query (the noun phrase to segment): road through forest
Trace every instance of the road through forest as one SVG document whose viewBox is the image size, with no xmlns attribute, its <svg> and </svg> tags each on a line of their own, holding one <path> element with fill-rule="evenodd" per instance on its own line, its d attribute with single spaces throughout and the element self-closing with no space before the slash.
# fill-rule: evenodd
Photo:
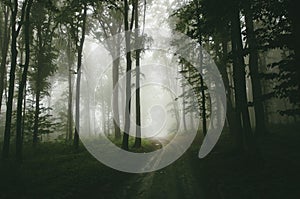
<svg viewBox="0 0 300 199">
<path fill-rule="evenodd" d="M 122 199 L 126 198 L 131 199 L 154 199 L 158 198 L 167 199 L 178 199 L 213 198 L 211 197 L 207 197 L 208 193 L 205 193 L 203 187 L 203 183 L 205 183 L 204 174 L 203 177 L 200 171 L 194 172 L 197 170 L 195 162 L 199 162 L 198 153 L 199 147 L 196 146 L 191 148 L 180 158 L 170 165 L 157 171 L 141 174 L 129 174 L 128 179 L 117 185 L 116 189 L 112 192 L 106 192 L 105 196 L 103 196 L 103 189 L 101 188 L 102 191 L 98 192 L 99 189 L 91 189 L 88 193 L 96 198 L 102 198 L 101 195 L 105 198 L 107 197 L 112 198 L 118 198 Z M 160 145 L 164 145 L 168 142 L 164 138 L 152 140 L 153 144 Z M 160 161 L 158 157 L 157 161 Z"/>
</svg>

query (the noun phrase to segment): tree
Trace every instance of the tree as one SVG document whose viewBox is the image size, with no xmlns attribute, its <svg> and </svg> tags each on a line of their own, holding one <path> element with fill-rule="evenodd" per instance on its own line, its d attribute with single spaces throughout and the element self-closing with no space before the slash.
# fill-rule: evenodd
<svg viewBox="0 0 300 199">
<path fill-rule="evenodd" d="M 39 132 L 40 114 L 40 105 L 41 100 L 44 96 L 49 95 L 47 91 L 50 88 L 51 84 L 49 81 L 49 77 L 53 75 L 56 70 L 56 67 L 53 61 L 57 58 L 57 51 L 54 45 L 54 40 L 58 23 L 55 19 L 55 14 L 57 11 L 54 5 L 50 3 L 40 1 L 33 4 L 32 9 L 32 23 L 34 34 L 37 36 L 33 38 L 33 52 L 31 57 L 33 58 L 32 63 L 32 69 L 30 72 L 30 77 L 31 87 L 33 88 L 33 92 L 35 96 L 35 110 L 33 134 L 33 145 L 35 146 L 38 141 Z"/>
<path fill-rule="evenodd" d="M 186 111 L 185 92 L 186 92 L 185 89 L 184 80 L 183 80 L 184 78 L 184 74 L 182 77 L 182 86 L 181 84 L 182 90 L 182 113 L 183 125 L 185 133 L 187 130 L 186 119 L 185 115 L 186 117 Z M 181 71 L 179 71 L 183 73 L 184 71 L 184 64 L 180 64 L 182 65 L 181 67 Z"/>
<path fill-rule="evenodd" d="M 23 23 L 26 5 L 28 0 L 25 0 L 22 5 L 20 22 L 18 24 L 17 19 L 17 15 L 19 10 L 18 5 L 18 1 L 11 1 L 10 3 L 11 15 L 11 63 L 9 77 L 9 85 L 8 98 L 7 105 L 6 118 L 5 127 L 4 138 L 3 149 L 2 154 L 3 158 L 7 158 L 9 154 L 10 141 L 11 133 L 12 110 L 13 103 L 13 99 L 15 83 L 15 75 L 17 63 L 17 57 L 18 53 L 17 46 L 17 39 L 18 37 Z"/>
<path fill-rule="evenodd" d="M 122 148 L 126 150 L 128 150 L 129 131 L 130 129 L 130 121 L 131 97 L 131 70 L 132 66 L 131 53 L 131 43 L 130 45 L 131 38 L 130 40 L 131 36 L 132 25 L 129 26 L 129 5 L 128 0 L 124 0 L 124 24 L 125 30 L 126 60 L 126 86 L 125 113 L 125 124 L 122 143 Z M 133 6 L 134 8 L 134 4 L 133 2 Z"/>
<path fill-rule="evenodd" d="M 243 53 L 243 47 L 241 35 L 240 18 L 239 8 L 239 4 L 234 4 L 232 12 L 231 25 L 231 39 L 233 59 L 233 71 L 235 98 L 237 116 L 236 120 L 241 123 L 243 136 L 244 146 L 245 151 L 251 152 L 253 149 L 253 139 L 250 121 L 246 88 L 245 71 L 245 65 Z"/>
<path fill-rule="evenodd" d="M 3 12 L 4 22 L 2 23 L 1 21 L 2 26 L 0 28 L 1 29 L 0 34 L 1 38 L 0 42 L 1 50 L 1 56 L 0 75 L 0 114 L 1 112 L 2 102 L 3 96 L 3 92 L 5 87 L 6 73 L 6 69 L 7 57 L 9 48 L 10 36 L 10 30 L 9 32 L 10 24 L 9 19 L 10 11 L 8 6 L 6 5 L 1 5 L 3 6 L 1 10 Z M 1 2 L 1 4 L 5 4 L 2 2 Z M 2 20 L 2 15 L 1 18 L 0 20 Z"/>
<path fill-rule="evenodd" d="M 22 78 L 20 84 L 19 83 L 18 96 L 17 109 L 16 136 L 16 156 L 18 160 L 22 160 L 22 145 L 23 141 L 22 134 L 22 127 L 24 128 L 22 124 L 22 120 L 23 114 L 22 116 L 23 107 L 23 103 L 24 91 L 26 86 L 28 70 L 29 66 L 30 56 L 30 13 L 33 0 L 28 0 L 28 4 L 26 8 L 26 11 L 24 25 L 24 30 L 25 50 L 25 62 L 23 68 Z"/>
<path fill-rule="evenodd" d="M 200 86 L 202 101 L 201 100 L 202 112 L 202 121 L 203 129 L 203 133 L 205 136 L 207 132 L 206 111 L 206 101 L 205 92 L 206 88 L 205 87 L 203 77 L 201 73 L 200 76 Z M 200 46 L 199 62 L 200 61 L 199 69 L 203 71 L 203 60 L 202 43 L 202 35 L 200 31 L 201 29 L 200 16 L 199 9 L 199 4 L 198 0 L 196 0 L 196 8 L 197 26 L 198 42 Z"/>
<path fill-rule="evenodd" d="M 136 58 L 135 56 L 136 62 L 136 71 L 135 69 L 136 75 L 136 120 L 136 135 L 134 147 L 139 148 L 141 147 L 141 112 L 140 93 L 140 53 L 141 51 L 139 46 L 140 42 L 139 33 L 139 1 L 137 0 L 135 0 L 135 20 L 135 40 L 136 48 L 135 52 Z"/>
<path fill-rule="evenodd" d="M 191 2 L 182 8 L 178 10 L 175 14 L 180 18 L 180 22 L 176 24 L 176 29 L 186 34 L 192 38 L 196 40 L 199 45 L 197 48 L 199 51 L 197 59 L 199 60 L 199 64 L 198 68 L 202 73 L 202 74 L 192 68 L 190 65 L 187 70 L 182 70 L 181 73 L 187 73 L 186 77 L 188 82 L 193 84 L 194 93 L 197 93 L 200 106 L 202 122 L 203 134 L 206 135 L 207 131 L 207 119 L 208 113 L 206 102 L 207 97 L 206 92 L 207 87 L 206 86 L 202 75 L 205 71 L 203 69 L 204 61 L 203 52 L 203 46 L 205 42 L 203 41 L 204 37 L 203 26 L 203 17 L 202 19 L 200 0 L 196 0 Z M 191 72 L 189 71 L 193 71 L 191 75 L 187 74 Z M 184 60 L 183 63 L 188 64 Z"/>
<path fill-rule="evenodd" d="M 264 73 L 263 76 L 265 80 L 277 81 L 270 92 L 265 94 L 264 99 L 267 99 L 271 97 L 275 97 L 281 99 L 286 100 L 293 105 L 290 109 L 289 107 L 283 108 L 279 108 L 278 112 L 283 115 L 294 116 L 299 116 L 300 112 L 299 76 L 299 69 L 298 65 L 299 59 L 299 48 L 297 36 L 299 29 L 296 25 L 297 12 L 294 6 L 295 0 L 287 0 L 279 1 L 273 0 L 269 2 L 271 3 L 256 1 L 252 4 L 264 12 L 253 12 L 254 17 L 259 23 L 259 25 L 255 32 L 259 44 L 258 49 L 264 53 L 267 53 L 271 50 L 279 50 L 284 54 L 281 58 L 281 60 L 274 63 L 269 64 L 269 68 L 273 69 L 271 73 Z"/>
<path fill-rule="evenodd" d="M 68 127 L 67 138 L 68 140 L 72 140 L 73 138 L 73 110 L 72 106 L 73 96 L 73 87 L 72 82 L 73 78 L 72 77 L 74 73 L 73 68 L 72 70 L 73 60 L 73 55 L 71 54 L 72 46 L 72 42 L 70 36 L 68 35 L 67 53 L 68 65 Z"/>
<path fill-rule="evenodd" d="M 222 75 L 227 95 L 227 122 L 228 120 L 230 130 L 235 138 L 235 145 L 236 149 L 241 150 L 244 148 L 247 150 L 253 146 L 252 130 L 251 128 L 248 107 L 248 99 L 247 99 L 245 63 L 244 57 L 245 55 L 242 40 L 241 23 L 240 19 L 241 3 L 240 1 L 227 1 L 226 6 L 218 7 L 214 6 L 217 4 L 224 3 L 218 0 L 196 0 L 189 3 L 185 6 L 177 11 L 176 15 L 179 19 L 176 25 L 177 30 L 183 31 L 209 51 L 214 58 Z M 199 82 L 202 95 L 201 102 L 202 115 L 205 115 L 205 98 L 203 92 L 205 88 L 203 78 L 197 81 L 193 80 L 193 75 L 187 79 L 193 85 L 197 82 Z M 227 71 L 228 69 L 233 70 L 233 88 Z M 231 42 L 231 53 L 229 50 L 228 43 Z M 203 118 L 203 125 L 205 130 L 205 118 Z M 231 97 L 234 96 L 234 101 Z M 190 71 L 192 68 L 188 68 Z"/>
<path fill-rule="evenodd" d="M 81 28 L 81 36 L 79 36 L 79 29 L 75 30 L 76 27 L 73 26 L 75 24 L 72 24 L 73 28 L 72 26 L 72 31 L 74 31 L 72 35 L 74 40 L 76 44 L 77 54 L 77 70 L 76 87 L 75 116 L 75 121 L 76 127 L 75 125 L 74 141 L 74 145 L 75 149 L 78 149 L 79 145 L 79 137 L 80 117 L 80 89 L 81 75 L 82 57 L 83 47 L 85 39 L 86 27 L 87 7 L 86 3 L 82 3 L 84 4 L 82 5 L 77 8 L 80 14 L 78 15 L 77 28 Z"/>
<path fill-rule="evenodd" d="M 113 117 L 114 118 L 113 123 L 114 123 L 115 139 L 118 140 L 121 138 L 119 112 L 119 103 L 118 105 L 119 97 L 119 88 L 116 88 L 119 78 L 120 57 L 121 45 L 121 39 L 122 39 L 120 34 L 122 30 L 123 26 L 122 27 L 123 21 L 123 15 L 120 5 L 114 3 L 108 2 L 109 3 L 103 2 L 98 2 L 94 7 L 94 15 L 96 19 L 96 24 L 93 31 L 94 36 L 97 40 L 101 41 L 102 39 L 106 40 L 105 44 L 105 48 L 109 51 L 112 57 L 113 61 L 113 68 L 112 72 L 113 86 Z M 101 29 L 101 31 L 98 30 Z"/>
<path fill-rule="evenodd" d="M 247 40 L 249 51 L 249 63 L 250 75 L 252 84 L 253 96 L 253 102 L 255 113 L 255 123 L 256 127 L 255 130 L 256 136 L 264 134 L 266 130 L 265 121 L 265 116 L 264 109 L 262 101 L 262 86 L 260 81 L 258 66 L 258 58 L 259 60 L 258 48 L 255 34 L 254 30 L 253 17 L 252 8 L 253 8 L 251 0 L 247 0 L 245 4 L 245 9 L 244 7 L 245 12 L 245 16 L 246 32 Z"/>
</svg>

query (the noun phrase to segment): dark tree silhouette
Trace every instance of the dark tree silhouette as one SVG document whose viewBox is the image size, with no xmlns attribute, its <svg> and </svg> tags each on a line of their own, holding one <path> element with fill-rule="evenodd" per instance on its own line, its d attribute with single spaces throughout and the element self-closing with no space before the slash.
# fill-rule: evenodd
<svg viewBox="0 0 300 199">
<path fill-rule="evenodd" d="M 130 97 L 131 91 L 131 70 L 132 66 L 131 53 L 131 46 L 130 42 L 131 32 L 131 28 L 129 25 L 129 4 L 127 0 L 124 0 L 124 24 L 125 30 L 126 60 L 126 86 L 125 113 L 125 124 L 122 143 L 122 148 L 126 150 L 128 150 L 128 145 L 129 135 L 130 125 L 131 99 L 131 95 Z"/>
<path fill-rule="evenodd" d="M 16 135 L 16 156 L 19 161 L 23 160 L 22 159 L 22 149 L 23 139 L 22 130 L 23 124 L 22 126 L 23 117 L 22 113 L 23 109 L 23 105 L 24 91 L 26 87 L 27 78 L 29 66 L 30 58 L 30 13 L 33 0 L 28 0 L 28 4 L 26 8 L 26 11 L 24 25 L 24 32 L 25 52 L 25 62 L 23 68 L 22 77 L 21 81 L 19 85 L 18 96 L 17 108 Z"/>
<path fill-rule="evenodd" d="M 18 7 L 18 1 L 15 1 L 11 2 L 10 6 L 11 10 L 11 62 L 9 78 L 9 86 L 8 97 L 6 114 L 6 118 L 4 136 L 3 150 L 2 153 L 3 158 L 7 158 L 9 154 L 10 140 L 11 134 L 12 112 L 13 101 L 15 84 L 15 74 L 17 63 L 17 57 L 18 53 L 17 44 L 17 39 L 19 35 L 23 23 L 27 1 L 27 0 L 23 2 L 21 12 L 21 20 L 18 24 L 17 21 L 17 16 L 19 8 Z"/>
</svg>

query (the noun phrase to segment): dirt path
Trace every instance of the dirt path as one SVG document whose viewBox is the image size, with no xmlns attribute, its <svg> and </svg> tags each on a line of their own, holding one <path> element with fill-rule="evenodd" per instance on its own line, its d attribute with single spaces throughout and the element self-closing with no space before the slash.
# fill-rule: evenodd
<svg viewBox="0 0 300 199">
<path fill-rule="evenodd" d="M 178 160 L 172 164 L 165 168 L 158 171 L 153 172 L 144 174 L 138 174 L 128 182 L 129 183 L 122 187 L 119 188 L 124 189 L 119 191 L 123 193 L 119 198 L 142 199 L 151 199 L 155 198 L 172 199 L 192 199 L 205 198 L 201 182 L 194 172 L 191 166 L 192 162 L 191 157 L 194 153 L 188 151 Z M 157 140 L 160 144 L 164 144 L 162 140 Z"/>
</svg>

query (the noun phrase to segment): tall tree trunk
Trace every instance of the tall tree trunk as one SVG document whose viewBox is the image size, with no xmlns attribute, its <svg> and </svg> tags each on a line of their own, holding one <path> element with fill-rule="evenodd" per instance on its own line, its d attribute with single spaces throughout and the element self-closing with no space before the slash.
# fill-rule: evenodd
<svg viewBox="0 0 300 199">
<path fill-rule="evenodd" d="M 201 95 L 201 102 L 202 112 L 202 116 L 203 118 L 202 119 L 203 131 L 204 137 L 207 133 L 207 120 L 206 115 L 207 117 L 206 112 L 206 101 L 205 88 L 204 81 L 202 75 L 200 75 L 200 79 Z M 201 61 L 199 62 L 202 62 L 202 59 L 203 58 L 200 58 Z M 200 52 L 201 56 L 202 57 L 202 53 L 201 54 Z M 202 64 L 203 63 L 199 64 L 202 65 Z M 201 66 L 200 68 L 202 68 Z"/>
<path fill-rule="evenodd" d="M 16 157 L 20 162 L 22 159 L 22 146 L 23 142 L 22 137 L 22 113 L 23 109 L 22 108 L 23 104 L 24 90 L 26 87 L 27 77 L 29 65 L 30 57 L 30 12 L 33 0 L 29 0 L 26 9 L 26 13 L 24 26 L 24 30 L 25 50 L 25 62 L 22 75 L 21 81 L 19 85 L 18 93 L 17 112 L 16 133 Z"/>
<path fill-rule="evenodd" d="M 85 38 L 86 20 L 87 11 L 87 7 L 85 4 L 84 6 L 83 20 L 82 29 L 82 35 L 81 37 L 79 46 L 78 51 L 77 71 L 76 92 L 75 113 L 75 120 L 76 124 L 74 136 L 74 146 L 76 150 L 78 149 L 79 145 L 79 137 L 80 119 L 80 89 L 81 75 L 82 57 L 83 46 Z"/>
<path fill-rule="evenodd" d="M 36 146 L 38 141 L 39 127 L 39 122 L 40 106 L 41 90 L 40 86 L 41 78 L 42 60 L 39 59 L 41 59 L 40 57 L 42 56 L 38 56 L 37 65 L 37 69 L 35 83 L 36 92 L 35 99 L 35 107 L 34 120 L 33 139 L 33 144 L 34 148 Z M 42 40 L 43 42 L 42 35 L 42 31 L 40 27 L 37 28 L 38 47 L 39 51 L 38 53 L 43 53 L 42 51 L 43 47 Z"/>
<path fill-rule="evenodd" d="M 120 126 L 119 111 L 119 101 L 118 103 L 119 97 L 119 89 L 117 84 L 119 79 L 119 75 L 120 55 L 118 52 L 117 54 L 113 61 L 113 121 L 115 134 L 115 138 L 116 140 L 120 140 L 121 138 Z M 119 51 L 119 49 L 115 49 L 118 51 Z"/>
<path fill-rule="evenodd" d="M 16 21 L 17 17 L 18 7 L 18 1 L 15 1 L 14 5 L 14 8 L 11 8 L 11 38 L 12 36 L 11 45 L 11 65 L 9 77 L 9 88 L 7 105 L 6 116 L 5 128 L 4 137 L 3 149 L 2 154 L 3 158 L 7 158 L 9 154 L 10 140 L 11 134 L 11 130 L 12 110 L 14 93 L 15 79 L 15 74 L 17 62 L 17 53 L 18 55 L 17 47 L 17 43 L 18 31 L 16 27 L 17 23 Z"/>
<path fill-rule="evenodd" d="M 202 74 L 200 74 L 200 84 L 201 100 L 202 118 L 203 133 L 205 137 L 206 133 L 207 135 L 207 129 L 206 108 L 206 104 L 205 87 L 204 82 Z M 198 0 L 196 0 L 197 14 L 197 20 L 198 38 L 198 42 L 200 46 L 199 63 L 199 69 L 202 70 L 203 70 L 203 61 L 202 44 L 202 35 L 200 31 L 201 29 L 200 16 L 199 9 L 199 4 Z"/>
<path fill-rule="evenodd" d="M 129 26 L 128 17 L 129 9 L 128 0 L 124 0 L 124 10 L 125 8 L 124 17 L 125 34 L 126 52 L 126 88 L 125 115 L 125 124 L 122 143 L 122 148 L 126 150 L 128 150 L 129 131 L 130 129 L 130 123 L 131 95 L 130 97 L 131 91 L 131 69 L 132 65 L 131 56 L 131 51 L 130 40 L 131 35 Z"/>
<path fill-rule="evenodd" d="M 251 129 L 249 113 L 248 108 L 247 95 L 246 91 L 245 66 L 243 54 L 243 50 L 241 34 L 240 21 L 239 10 L 237 7 L 233 9 L 232 13 L 231 28 L 232 51 L 233 53 L 233 74 L 234 80 L 235 98 L 237 117 L 237 122 L 240 122 L 242 124 L 243 132 L 244 149 L 249 152 L 252 150 L 253 144 L 253 139 Z"/>
<path fill-rule="evenodd" d="M 21 134 L 22 138 L 21 138 L 23 142 L 24 137 L 25 127 L 25 125 L 26 111 L 26 107 L 27 93 L 27 89 L 26 91 L 27 87 L 27 84 L 25 84 L 23 99 L 23 111 L 22 116 L 23 114 L 22 119 L 22 132 Z"/>
<path fill-rule="evenodd" d="M 136 56 L 136 135 L 134 147 L 139 148 L 141 147 L 141 113 L 140 94 L 140 52 L 141 52 L 139 48 L 140 48 L 139 27 L 139 11 L 138 9 L 139 5 L 139 1 L 137 0 L 135 0 L 135 32 L 136 52 L 135 50 Z"/>
<path fill-rule="evenodd" d="M 264 135 L 266 130 L 265 121 L 265 117 L 264 108 L 262 100 L 262 87 L 261 82 L 259 77 L 258 60 L 259 59 L 258 54 L 257 44 L 254 29 L 253 20 L 253 16 L 251 8 L 251 0 L 247 0 L 245 4 L 245 17 L 246 27 L 248 46 L 250 51 L 249 56 L 249 67 L 253 93 L 253 100 L 255 115 L 255 132 L 256 136 L 263 135 Z"/>
<path fill-rule="evenodd" d="M 228 77 L 227 68 L 228 62 L 227 58 L 228 54 L 227 41 L 223 39 L 222 44 L 222 52 L 221 65 L 219 68 L 224 84 L 226 90 L 227 106 L 227 110 L 226 115 L 230 131 L 234 137 L 234 141 L 235 141 L 234 145 L 235 150 L 241 150 L 243 146 L 243 142 L 241 132 L 242 129 L 241 122 L 236 120 L 237 116 L 236 109 L 234 109 L 232 99 L 232 94 L 230 86 L 230 82 Z"/>
<path fill-rule="evenodd" d="M 1 47 L 1 57 L 0 74 L 0 113 L 1 115 L 1 110 L 3 97 L 3 93 L 5 85 L 6 68 L 6 64 L 8 51 L 10 38 L 9 23 L 9 8 L 6 6 L 4 6 L 4 12 L 3 10 L 4 16 L 4 23 L 3 27 L 0 27 L 1 28 L 3 28 L 4 32 L 0 35 L 2 36 Z"/>
<path fill-rule="evenodd" d="M 81 76 L 81 65 L 82 49 L 78 50 L 78 54 L 77 69 L 76 89 L 76 93 L 75 108 L 75 124 L 74 141 L 74 145 L 75 149 L 78 149 L 79 145 L 79 137 L 80 119 L 80 94 Z"/>
<path fill-rule="evenodd" d="M 39 81 L 38 80 L 36 84 L 37 88 L 37 89 L 35 97 L 35 107 L 34 120 L 34 124 L 33 141 L 33 146 L 37 146 L 36 145 L 38 141 L 39 122 L 40 104 L 39 106 L 40 100 L 40 88 L 38 88 Z M 39 70 L 38 68 L 38 72 L 39 74 Z"/>
<path fill-rule="evenodd" d="M 67 51 L 68 65 L 68 70 L 69 68 L 68 75 L 68 126 L 67 131 L 68 129 L 67 135 L 68 136 L 66 136 L 68 140 L 72 140 L 73 135 L 73 113 L 72 109 L 73 109 L 72 105 L 73 97 L 72 78 L 73 73 L 72 66 L 73 62 L 71 58 L 71 42 L 69 38 Z"/>
<path fill-rule="evenodd" d="M 186 120 L 186 116 L 185 111 L 186 113 L 185 108 L 186 110 L 185 103 L 185 90 L 184 79 L 184 75 L 182 75 L 182 86 L 181 84 L 182 88 L 182 116 L 184 131 L 185 132 L 187 131 Z M 184 66 L 182 63 L 181 70 L 182 71 L 184 71 Z"/>
</svg>

